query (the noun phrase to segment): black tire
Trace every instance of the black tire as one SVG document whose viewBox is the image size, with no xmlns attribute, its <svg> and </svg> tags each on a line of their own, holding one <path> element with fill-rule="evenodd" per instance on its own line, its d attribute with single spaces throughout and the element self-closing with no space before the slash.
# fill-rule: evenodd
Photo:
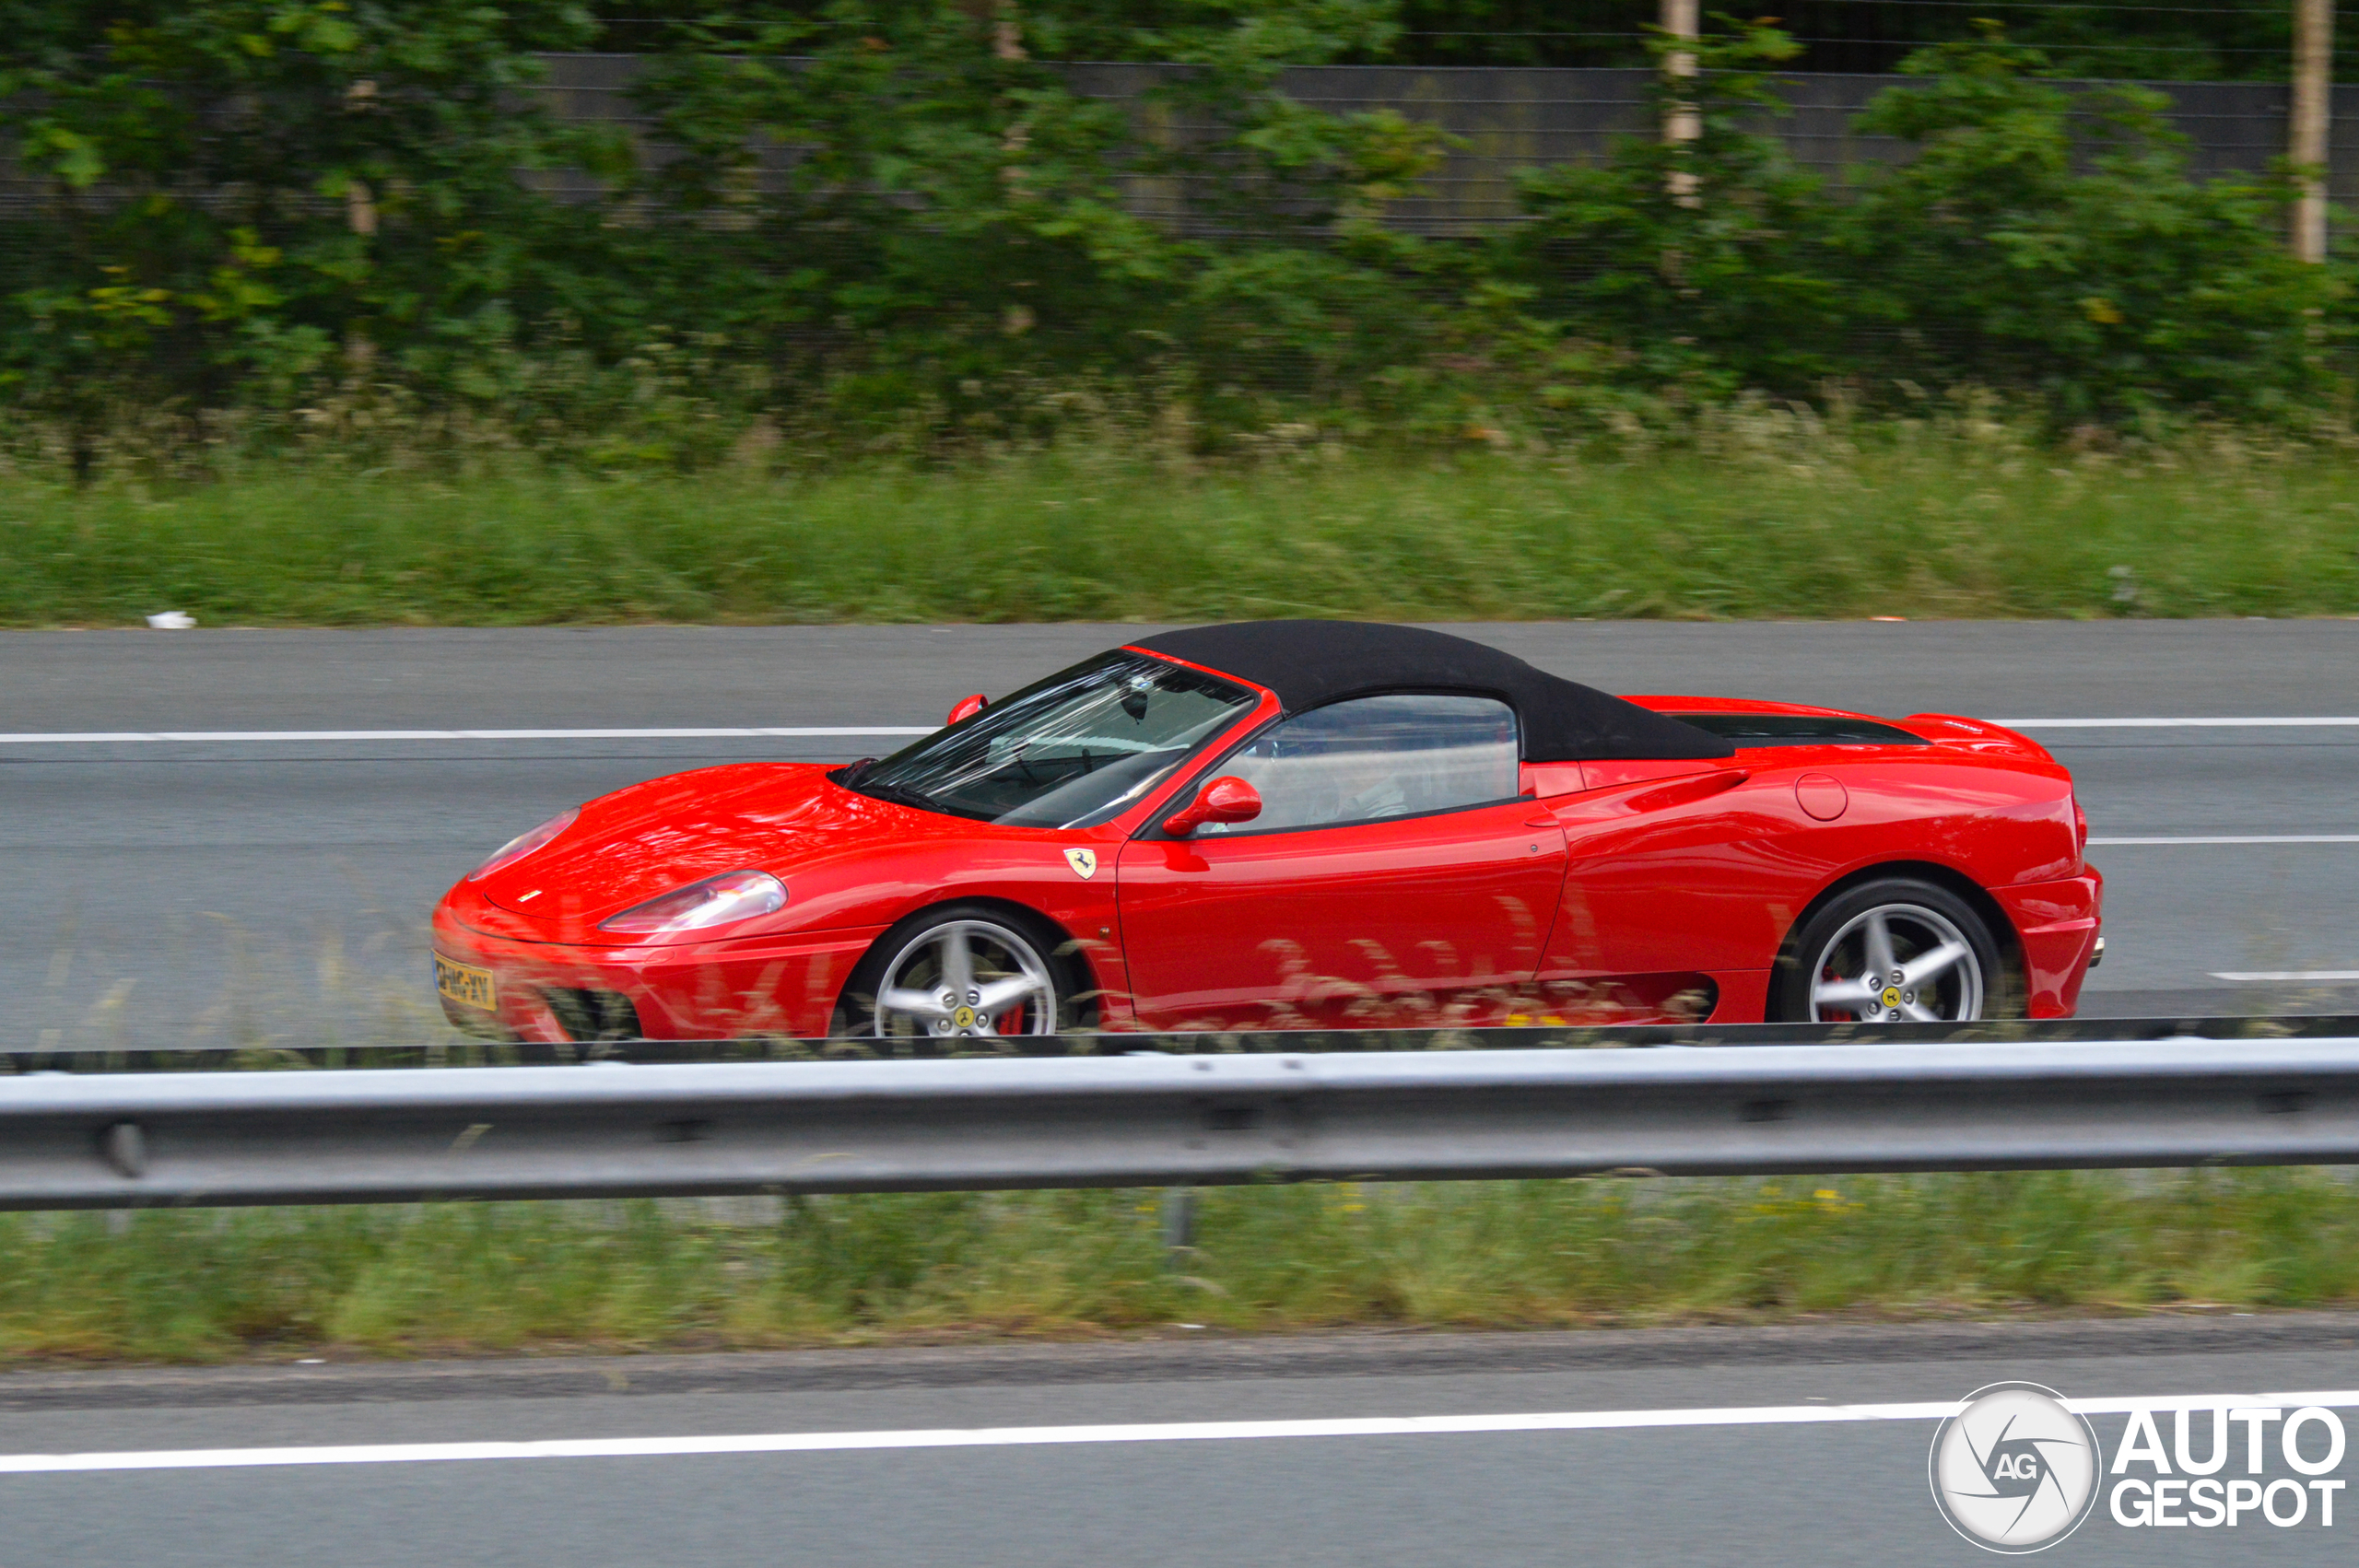
<svg viewBox="0 0 2359 1568">
<path fill-rule="evenodd" d="M 1813 910 L 1792 934 L 1772 977 L 1767 1018 L 1773 1022 L 1958 1022 L 2013 1014 L 2016 989 L 2004 952 L 1983 914 L 1946 887 L 1916 877 L 1878 877 L 1848 888 Z M 1868 964 L 1880 923 L 1891 966 L 1868 986 Z M 1958 946 L 1966 950 L 1942 964 L 1943 955 Z"/>
<path fill-rule="evenodd" d="M 1050 1035 L 1086 1026 L 1092 1020 L 1086 991 L 1086 973 L 1070 941 L 1043 919 L 993 904 L 955 903 L 926 909 L 898 923 L 874 942 L 848 979 L 834 1016 L 836 1037 L 870 1039 L 914 1049 L 972 1048 L 997 1036 Z M 952 1000 L 950 950 L 957 945 L 967 950 L 970 983 Z M 988 1008 L 993 987 L 1015 990 L 1027 977 L 1033 984 L 1003 1012 Z M 912 1003 L 922 994 L 931 1012 L 879 1004 L 895 998 Z"/>
</svg>

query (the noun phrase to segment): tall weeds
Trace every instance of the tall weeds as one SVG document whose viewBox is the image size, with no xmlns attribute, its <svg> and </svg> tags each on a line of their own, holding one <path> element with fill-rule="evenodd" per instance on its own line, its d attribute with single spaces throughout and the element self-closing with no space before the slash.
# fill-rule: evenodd
<svg viewBox="0 0 2359 1568">
<path fill-rule="evenodd" d="M 1637 1182 L 1521 1182 L 1385 1187 L 1350 1183 L 1210 1189 L 1202 1195 L 1195 1249 L 1166 1258 L 1156 1194 L 1125 1191 L 137 1213 L 120 1227 L 101 1216 L 0 1216 L 0 1358 L 197 1361 L 339 1349 L 381 1354 L 750 1347 L 1004 1335 L 1062 1338 L 1165 1331 L 1179 1323 L 1254 1332 L 1355 1327 L 1501 1328 L 1774 1321 L 1823 1314 L 1931 1316 L 2317 1306 L 2359 1297 L 2359 1199 L 2338 1176 L 2296 1170 Z"/>
<path fill-rule="evenodd" d="M 2067 451 L 1970 402 L 1907 423 L 1848 420 L 1753 400 L 1689 421 L 1681 448 L 1664 451 L 1642 429 L 1611 443 L 1342 461 L 1316 429 L 1273 433 L 1264 457 L 1215 463 L 1113 439 L 986 455 L 950 468 L 902 462 L 777 474 L 759 455 L 697 478 L 633 472 L 594 478 L 497 454 L 456 475 L 405 458 L 378 469 L 257 463 L 212 484 L 123 480 L 76 489 L 63 481 L 0 475 L 0 625 L 121 625 L 169 606 L 210 625 L 522 624 L 662 622 L 1188 620 L 1289 615 L 1400 618 L 2296 615 L 2359 613 L 2359 487 L 2334 431 L 2308 439 L 2202 427 L 2148 440 L 2110 437 Z"/>
</svg>

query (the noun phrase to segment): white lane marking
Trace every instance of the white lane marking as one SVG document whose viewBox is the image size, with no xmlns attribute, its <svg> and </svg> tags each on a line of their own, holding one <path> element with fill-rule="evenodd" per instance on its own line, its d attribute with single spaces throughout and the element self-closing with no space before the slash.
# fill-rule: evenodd
<svg viewBox="0 0 2359 1568">
<path fill-rule="evenodd" d="M 2241 972 L 2212 972 L 2212 977 L 2238 982 L 2359 982 L 2359 970 L 2318 970 L 2314 971 Z"/>
<path fill-rule="evenodd" d="M 2177 837 L 2093 837 L 2087 841 L 2090 847 L 2148 846 L 2263 845 L 2292 845 L 2359 843 L 2359 834 L 2346 835 L 2289 835 Z"/>
<path fill-rule="evenodd" d="M 625 729 L 430 730 L 111 732 L 0 732 L 0 744 L 77 744 L 179 743 L 276 743 L 747 738 L 918 736 L 934 733 L 937 727 L 734 727 Z"/>
<path fill-rule="evenodd" d="M 2184 717 L 2003 719 L 1990 721 L 2009 729 L 2219 728 L 2316 727 L 2359 727 L 2359 717 Z"/>
<path fill-rule="evenodd" d="M 245 1468 L 354 1464 L 660 1457 L 1249 1440 L 1444 1435 L 1941 1420 L 1960 1407 L 1954 1401 L 1874 1405 L 1819 1405 L 1099 1425 L 827 1432 L 732 1435 L 399 1444 L 331 1446 L 0 1455 L 0 1474 Z M 2225 1406 L 2359 1407 L 2359 1390 L 2154 1396 L 2066 1401 L 2086 1414 Z"/>
</svg>

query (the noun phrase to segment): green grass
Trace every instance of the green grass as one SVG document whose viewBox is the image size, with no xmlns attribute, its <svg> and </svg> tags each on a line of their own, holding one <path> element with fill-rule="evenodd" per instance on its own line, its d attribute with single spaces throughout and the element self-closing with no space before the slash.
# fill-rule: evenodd
<svg viewBox="0 0 2359 1568">
<path fill-rule="evenodd" d="M 985 462 L 949 472 L 876 469 L 792 479 L 752 475 L 581 477 L 534 472 L 439 480 L 414 468 L 371 475 L 312 466 L 171 486 L 114 481 L 87 490 L 0 476 L 0 626 L 109 625 L 176 607 L 209 625 L 499 625 L 640 622 L 1189 620 L 1297 614 L 1397 618 L 2319 615 L 2359 614 L 2359 465 L 2326 448 L 2265 452 L 2226 438 L 2127 457 L 2048 452 L 2005 437 L 1883 435 L 1862 447 L 1774 420 L 1714 450 L 1599 463 L 1478 454 L 1441 462 L 1344 454 L 1187 473 L 1102 450 Z"/>
<path fill-rule="evenodd" d="M 786 1203 L 774 1223 L 723 1223 L 697 1203 L 542 1204 L 209 1211 L 0 1217 L 0 1359 L 212 1360 L 333 1351 L 385 1354 L 732 1348 L 990 1336 L 1079 1337 L 1164 1330 L 1179 1321 L 1244 1332 L 1379 1326 L 1508 1328 L 1777 1319 L 1813 1313 L 1907 1316 L 2322 1305 L 2359 1299 L 2359 1190 L 2318 1171 L 2207 1172 L 2163 1176 L 2052 1174 L 1635 1183 L 1600 1180 L 1385 1187 L 1337 1184 L 1215 1189 L 1203 1194 L 1196 1253 L 1167 1268 L 1154 1192 L 870 1196 Z"/>
</svg>

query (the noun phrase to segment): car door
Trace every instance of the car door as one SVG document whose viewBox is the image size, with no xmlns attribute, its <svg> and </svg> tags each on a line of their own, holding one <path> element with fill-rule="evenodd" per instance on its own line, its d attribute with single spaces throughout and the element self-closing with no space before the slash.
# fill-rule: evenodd
<svg viewBox="0 0 2359 1568">
<path fill-rule="evenodd" d="M 1552 815 L 1516 795 L 1518 744 L 1513 710 L 1491 697 L 1396 694 L 1339 702 L 1282 721 L 1198 777 L 1236 776 L 1253 785 L 1264 802 L 1258 819 L 1173 839 L 1156 827 L 1123 847 L 1117 868 L 1121 931 L 1135 1005 L 1150 1025 L 1300 1026 L 1414 1021 L 1529 981 L 1549 932 L 1564 873 L 1564 837 Z"/>
</svg>

